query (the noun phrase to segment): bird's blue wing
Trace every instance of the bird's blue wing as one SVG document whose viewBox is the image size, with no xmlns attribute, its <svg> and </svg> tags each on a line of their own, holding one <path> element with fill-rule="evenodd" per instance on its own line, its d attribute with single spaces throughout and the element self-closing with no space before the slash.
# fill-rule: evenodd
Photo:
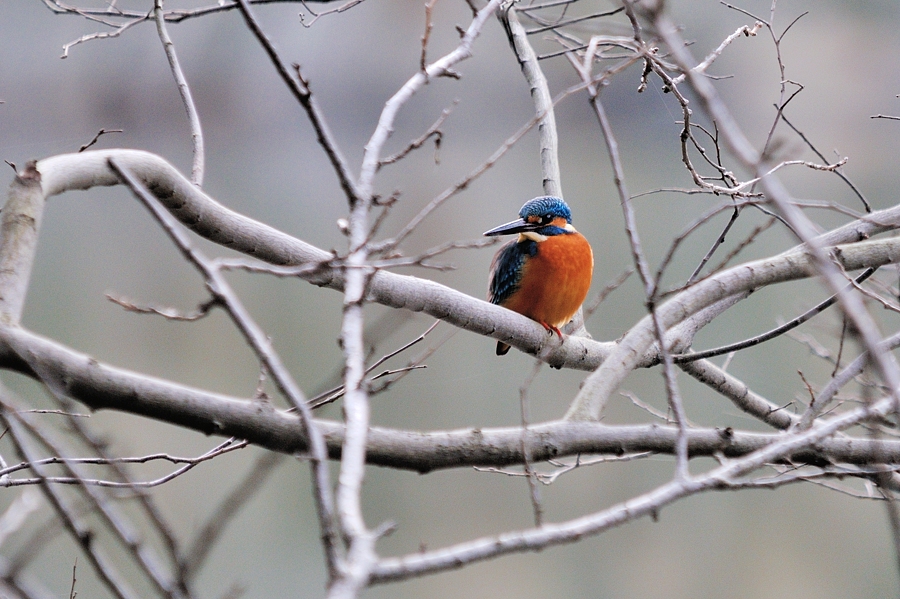
<svg viewBox="0 0 900 599">
<path fill-rule="evenodd" d="M 537 254 L 537 242 L 530 240 L 520 241 L 514 240 L 501 248 L 495 256 L 491 268 L 491 278 L 489 286 L 489 301 L 494 304 L 502 305 L 518 288 L 526 259 Z"/>
</svg>

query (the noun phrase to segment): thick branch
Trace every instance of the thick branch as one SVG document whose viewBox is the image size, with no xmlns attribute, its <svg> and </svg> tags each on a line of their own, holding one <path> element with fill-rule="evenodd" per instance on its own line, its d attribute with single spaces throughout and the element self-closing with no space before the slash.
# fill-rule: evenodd
<svg viewBox="0 0 900 599">
<path fill-rule="evenodd" d="M 0 321 L 4 324 L 17 324 L 21 317 L 37 246 L 39 230 L 46 198 L 41 192 L 41 175 L 30 162 L 23 171 L 18 173 L 10 188 L 9 199 L 3 209 L 0 224 Z"/>
<path fill-rule="evenodd" d="M 57 390 L 95 410 L 108 409 L 144 416 L 208 434 L 245 439 L 267 449 L 291 455 L 308 451 L 308 443 L 297 415 L 277 410 L 268 403 L 216 394 L 103 364 L 92 358 L 18 327 L 0 327 L 0 366 L 34 376 L 32 368 L 41 370 L 45 378 L 54 373 Z M 425 432 L 409 431 L 372 427 L 368 431 L 366 461 L 370 464 L 422 472 L 473 465 L 496 466 L 522 463 L 524 447 L 533 462 L 585 453 L 617 454 L 645 451 L 674 454 L 677 428 L 657 425 L 609 426 L 592 422 L 559 421 L 530 425 L 527 445 L 523 447 L 521 427 Z M 803 448 L 790 457 L 794 461 L 821 464 L 827 460 L 855 464 L 874 462 L 900 463 L 900 441 L 839 438 L 820 441 L 815 449 Z M 714 429 L 688 429 L 687 434 L 689 455 L 693 457 L 720 454 L 734 458 L 779 441 L 784 433 L 751 433 Z M 343 425 L 330 420 L 315 420 L 316 426 L 324 434 L 330 459 L 339 459 L 344 436 Z M 26 356 L 30 366 L 18 356 Z"/>
<path fill-rule="evenodd" d="M 316 285 L 343 291 L 343 272 L 331 264 L 333 255 L 264 224 L 232 211 L 198 189 L 160 157 L 146 152 L 117 149 L 56 156 L 38 162 L 44 199 L 71 190 L 119 184 L 119 177 L 107 166 L 107 160 L 112 157 L 139 177 L 173 215 L 194 232 L 220 245 L 277 265 L 304 265 L 309 268 L 297 275 Z M 618 344 L 568 336 L 563 344 L 544 354 L 546 345 L 558 343 L 542 327 L 525 317 L 432 281 L 379 270 L 370 280 L 367 300 L 391 307 L 426 313 L 463 329 L 510 343 L 521 350 L 534 355 L 546 355 L 546 361 L 552 365 L 585 370 L 595 370 Z M 683 292 L 664 305 L 696 302 L 698 297 L 720 287 L 719 298 L 768 284 L 809 276 L 802 255 L 796 248 L 775 257 L 738 266 L 718 274 Z M 821 244 L 837 244 L 860 240 L 900 225 L 899 206 L 872 214 L 822 235 Z M 844 267 L 850 270 L 897 261 L 896 240 L 881 240 L 842 248 Z M 656 363 L 655 353 L 649 345 L 635 357 L 637 366 L 649 366 Z M 764 273 L 775 267 L 768 277 Z"/>
<path fill-rule="evenodd" d="M 162 158 L 143 151 L 117 149 L 56 156 L 40 161 L 37 167 L 43 177 L 43 191 L 46 198 L 71 190 L 120 184 L 119 177 L 107 166 L 107 159 L 112 158 L 140 178 L 172 214 L 197 234 L 223 246 L 275 265 L 306 265 L 310 268 L 297 275 L 313 284 L 343 291 L 344 282 L 342 270 L 331 266 L 333 255 L 264 224 L 230 210 L 194 186 Z M 525 317 L 432 281 L 379 270 L 369 281 L 367 299 L 391 307 L 425 313 L 472 332 L 508 342 L 525 352 L 538 356 L 548 344 L 555 343 L 540 325 Z M 584 338 L 569 336 L 563 346 L 546 353 L 549 364 L 593 371 L 614 344 L 597 342 Z"/>
<path fill-rule="evenodd" d="M 397 558 L 383 560 L 373 572 L 372 582 L 383 582 L 443 571 L 510 553 L 541 550 L 547 547 L 580 540 L 587 535 L 596 535 L 615 526 L 646 516 L 655 517 L 661 508 L 687 496 L 710 490 L 739 489 L 744 487 L 740 479 L 766 464 L 786 458 L 794 453 L 827 441 L 836 433 L 873 416 L 885 415 L 892 407 L 893 399 L 889 397 L 868 406 L 851 410 L 833 418 L 812 430 L 779 435 L 777 440 L 742 458 L 724 461 L 721 465 L 695 477 L 678 477 L 648 492 L 598 512 L 559 523 L 546 524 L 532 529 L 514 531 L 461 543 L 454 546 L 428 551 L 422 551 Z"/>
<path fill-rule="evenodd" d="M 804 245 L 799 248 L 773 257 L 742 264 L 717 274 L 691 287 L 658 307 L 656 314 L 663 329 L 668 330 L 710 305 L 742 291 L 748 291 L 772 284 L 818 275 L 819 266 L 814 256 L 804 250 Z M 610 397 L 629 373 L 636 368 L 655 341 L 654 325 L 651 316 L 646 316 L 629 331 L 599 368 L 586 380 L 566 417 L 573 419 L 597 419 Z M 868 241 L 831 248 L 832 258 L 848 271 L 900 261 L 900 243 L 892 239 Z M 849 234 L 853 230 L 843 227 Z"/>
</svg>

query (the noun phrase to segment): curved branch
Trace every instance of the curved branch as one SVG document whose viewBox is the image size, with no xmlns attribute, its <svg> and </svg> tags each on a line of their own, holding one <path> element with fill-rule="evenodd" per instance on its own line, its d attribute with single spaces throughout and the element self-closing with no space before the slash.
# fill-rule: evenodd
<svg viewBox="0 0 900 599">
<path fill-rule="evenodd" d="M 726 354 L 754 346 L 772 339 L 792 330 L 824 311 L 838 301 L 838 297 L 836 293 L 802 314 L 783 324 L 762 334 L 731 344 L 698 352 L 687 353 L 673 356 L 675 362 L 681 364 Z M 868 268 L 848 285 L 848 288 L 857 285 L 870 277 L 877 271 L 873 268 Z"/>
<path fill-rule="evenodd" d="M 38 161 L 37 168 L 42 177 L 43 197 L 47 198 L 67 191 L 120 184 L 119 178 L 106 163 L 111 157 L 137 176 L 175 217 L 195 233 L 215 243 L 272 264 L 306 266 L 297 276 L 316 285 L 342 291 L 344 283 L 341 269 L 333 265 L 334 255 L 229 209 L 195 187 L 165 160 L 151 153 L 135 150 L 113 149 L 61 155 Z M 546 346 L 557 343 L 540 325 L 523 316 L 432 281 L 381 270 L 374 274 L 369 284 L 367 300 L 391 307 L 426 313 L 463 329 L 507 342 L 532 355 L 546 355 L 546 361 L 555 366 L 594 370 L 615 344 L 601 343 L 580 337 L 569 336 L 563 345 L 546 353 Z"/>
<path fill-rule="evenodd" d="M 44 198 L 75 190 L 120 184 L 119 178 L 106 163 L 112 157 L 140 178 L 169 211 L 186 226 L 199 235 L 215 243 L 272 264 L 306 266 L 296 274 L 312 284 L 343 291 L 343 274 L 333 263 L 334 255 L 227 208 L 194 186 L 162 158 L 140 150 L 111 149 L 55 156 L 37 162 Z M 567 336 L 564 343 L 546 353 L 546 345 L 558 343 L 541 326 L 523 316 L 432 281 L 382 270 L 373 275 L 366 299 L 390 307 L 426 313 L 462 329 L 506 342 L 529 354 L 543 356 L 550 365 L 585 370 L 595 370 L 622 342 L 598 342 L 583 337 Z M 712 302 L 697 299 L 723 285 L 720 298 L 769 284 L 810 276 L 811 272 L 803 267 L 802 245 L 775 257 L 738 266 L 720 273 L 682 292 L 661 306 L 685 305 L 696 311 Z M 856 241 L 900 226 L 900 206 L 871 214 L 820 236 L 821 244 L 835 244 Z M 843 247 L 843 253 L 849 256 L 842 265 L 848 270 L 897 262 L 896 240 L 881 240 Z M 637 368 L 657 364 L 656 354 L 648 344 L 633 358 Z"/>
</svg>

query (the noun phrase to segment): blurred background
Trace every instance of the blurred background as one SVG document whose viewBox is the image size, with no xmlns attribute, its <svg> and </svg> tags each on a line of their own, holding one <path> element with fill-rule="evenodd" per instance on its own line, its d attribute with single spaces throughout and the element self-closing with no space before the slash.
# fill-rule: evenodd
<svg viewBox="0 0 900 599">
<path fill-rule="evenodd" d="M 455 572 L 367 590 L 366 597 L 749 597 L 840 598 L 897 596 L 900 588 L 887 518 L 881 504 L 810 484 L 769 491 L 704 494 L 663 509 L 657 522 L 646 518 L 576 544 L 489 561 Z M 26 327 L 114 365 L 227 394 L 250 398 L 257 384 L 258 365 L 222 312 L 188 325 L 129 313 L 106 299 L 106 293 L 189 311 L 206 297 L 202 281 L 127 190 L 116 188 L 64 194 L 48 204 L 24 319 Z M 101 137 L 96 148 L 125 147 L 155 152 L 189 175 L 192 151 L 187 120 L 153 22 L 140 24 L 115 37 L 74 45 L 63 61 L 63 45 L 108 27 L 73 15 L 56 15 L 41 2 L 0 2 L 0 157 L 21 167 L 29 159 L 76 151 L 102 128 L 124 130 Z M 168 25 L 205 128 L 207 162 L 204 189 L 224 204 L 325 249 L 346 249 L 336 224 L 348 205 L 306 119 L 235 10 Z M 786 78 L 805 87 L 784 113 L 830 161 L 850 157 L 844 170 L 877 210 L 894 204 L 900 178 L 896 163 L 900 123 L 869 116 L 899 113 L 900 4 L 890 0 L 855 2 L 780 1 L 773 23 L 777 34 L 803 13 L 780 43 Z M 418 69 L 425 18 L 423 2 L 368 0 L 343 13 L 325 15 L 306 28 L 311 13 L 298 2 L 260 6 L 254 11 L 286 62 L 299 63 L 354 173 L 385 101 Z M 379 194 L 401 193 L 380 234 L 394 234 L 431 199 L 477 167 L 534 115 L 529 92 L 499 22 L 491 20 L 456 79 L 434 80 L 402 109 L 386 153 L 401 150 L 458 100 L 444 126 L 439 154 L 430 143 L 377 176 Z M 306 465 L 286 459 L 231 524 L 199 577 L 200 597 L 322 596 L 324 567 Z M 519 424 L 519 389 L 531 372 L 533 359 L 516 351 L 496 359 L 493 340 L 440 324 L 426 341 L 388 363 L 397 366 L 437 345 L 427 364 L 372 400 L 374 425 L 423 430 Z M 465 469 L 422 475 L 370 467 L 364 492 L 368 524 L 396 521 L 397 531 L 378 545 L 383 556 L 437 547 L 534 524 L 525 480 Z M 577 227 L 593 244 L 596 262 L 591 298 L 632 264 L 603 140 L 585 94 L 576 94 L 557 105 L 563 188 Z M 235 273 L 231 279 L 309 396 L 336 383 L 340 374 L 339 329 L 342 295 L 301 282 Z M 602 94 L 623 154 L 630 193 L 692 186 L 679 157 L 680 108 L 655 77 L 639 95 L 640 64 L 615 78 Z M 402 248 L 408 256 L 447 241 L 479 238 L 483 231 L 514 218 L 523 201 L 542 193 L 536 130 L 531 131 L 489 171 L 427 219 Z M 814 384 L 824 384 L 832 367 L 811 353 L 811 344 L 835 351 L 840 319 L 827 313 L 799 330 L 810 342 L 784 337 L 736 355 L 728 370 L 777 404 L 809 400 L 798 369 Z M 747 135 L 761 148 L 774 121 L 781 81 L 772 40 L 764 28 L 757 37 L 737 39 L 709 70 Z M 547 521 L 559 521 L 608 507 L 668 480 L 673 460 L 661 457 L 580 469 L 541 489 Z M 252 448 L 224 456 L 154 490 L 154 496 L 183 539 L 190 539 L 263 452 Z M 760 291 L 702 332 L 694 347 L 701 349 L 752 336 L 800 313 L 827 295 L 817 283 L 805 281 Z M 91 422 L 118 455 L 199 455 L 219 440 L 124 414 L 95 413 Z M 678 233 L 722 198 L 658 192 L 635 200 L 640 235 L 654 269 Z M 712 0 L 667 3 L 698 60 L 751 18 Z M 586 325 L 596 340 L 616 340 L 645 314 L 642 288 L 634 276 L 606 299 Z M 493 248 L 453 252 L 436 260 L 456 266 L 454 271 L 403 270 L 484 298 Z M 531 421 L 558 418 L 574 396 L 585 373 L 543 369 L 529 391 Z M 764 430 L 722 398 L 681 376 L 689 418 L 699 425 Z M 432 318 L 368 307 L 376 358 L 404 344 L 431 326 Z M 782 172 L 795 197 L 863 209 L 850 188 L 833 174 L 796 169 Z M 60 597 L 68 592 L 77 548 L 59 533 L 27 571 Z M 464 1 L 439 0 L 434 9 L 429 61 L 453 49 L 472 15 Z M 725 212 L 687 239 L 664 281 L 674 287 L 688 277 L 725 225 Z M 624 389 L 664 412 L 666 405 L 660 370 L 631 375 Z M 777 253 L 795 244 L 784 228 L 775 225 L 742 254 L 741 260 Z M 554 95 L 579 81 L 564 56 L 542 62 Z M 607 423 L 646 422 L 654 419 L 621 396 L 608 409 Z M 44 391 L 24 378 L 4 373 L 2 381 L 38 407 L 49 405 Z M 747 209 L 714 264 L 766 217 Z M 83 557 L 78 557 L 78 595 L 107 597 Z M 580 35 L 629 32 L 621 16 L 574 29 Z M 793 157 L 817 160 L 783 124 L 775 132 Z M 2 556 L 52 515 L 44 505 L 20 533 L 0 547 Z M 770 1 L 744 0 L 738 6 L 769 20 Z M 150 480 L 170 470 L 161 464 L 132 469 L 137 479 Z M 823 229 L 849 218 L 831 211 L 813 211 Z M 584 0 L 578 15 L 615 8 L 614 2 Z M 541 52 L 559 48 L 541 33 L 531 39 Z M 116 2 L 121 9 L 150 10 L 152 1 Z M 168 0 L 166 9 L 201 7 L 204 2 Z M 4 508 L 20 490 L 0 492 Z M 322 415 L 339 419 L 339 406 L 330 406 Z M 897 329 L 886 313 L 885 331 Z M 209 253 L 228 254 L 206 243 Z"/>
</svg>

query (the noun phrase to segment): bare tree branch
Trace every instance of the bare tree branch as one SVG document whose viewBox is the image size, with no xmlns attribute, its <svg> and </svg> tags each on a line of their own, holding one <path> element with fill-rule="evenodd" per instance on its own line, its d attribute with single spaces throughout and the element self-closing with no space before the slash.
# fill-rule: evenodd
<svg viewBox="0 0 900 599">
<path fill-rule="evenodd" d="M 36 251 L 39 231 L 46 199 L 42 192 L 40 172 L 36 169 L 34 162 L 29 162 L 10 187 L 9 198 L 3 209 L 0 224 L 0 288 L 3 292 L 0 296 L 0 322 L 5 325 L 16 325 L 20 320 Z"/>
<path fill-rule="evenodd" d="M 50 543 L 74 539 L 110 597 L 145 595 L 187 599 L 204 584 L 208 557 L 229 540 L 222 533 L 285 455 L 309 461 L 329 598 L 357 598 L 369 586 L 469 566 L 490 558 L 577 542 L 704 492 L 773 489 L 805 482 L 855 498 L 884 503 L 900 561 L 900 367 L 893 353 L 900 339 L 891 323 L 900 309 L 893 273 L 860 283 L 880 267 L 900 263 L 900 237 L 883 234 L 900 230 L 900 205 L 884 194 L 872 203 L 896 206 L 877 212 L 844 173 L 847 158 L 824 159 L 807 134 L 789 122 L 785 112 L 817 88 L 791 79 L 787 34 L 804 26 L 804 11 L 776 28 L 776 0 L 766 20 L 725 3 L 750 21 L 736 28 L 705 19 L 717 41 L 700 50 L 663 2 L 625 0 L 605 13 L 580 0 L 513 6 L 504 0 L 465 1 L 471 13 L 462 27 L 445 21 L 450 6 L 426 0 L 425 23 L 405 32 L 408 64 L 367 73 L 378 86 L 345 81 L 337 59 L 349 52 L 382 50 L 357 44 L 358 29 L 339 43 L 306 29 L 328 14 L 321 26 L 341 26 L 336 15 L 362 4 L 362 0 L 331 2 L 323 10 L 312 0 L 273 9 L 306 47 L 310 34 L 338 52 L 322 71 L 319 56 L 308 56 L 324 90 L 342 89 L 341 97 L 329 97 L 327 120 L 304 72 L 276 50 L 254 14 L 262 5 L 291 0 L 232 0 L 167 9 L 157 0 L 149 14 L 112 0 L 100 7 L 69 6 L 66 0 L 43 0 L 53 14 L 75 16 L 88 33 L 65 47 L 121 34 L 153 18 L 187 112 L 195 153 L 190 181 L 155 154 L 130 150 L 84 151 L 29 163 L 17 174 L 0 221 L 0 368 L 36 380 L 50 396 L 24 406 L 5 392 L 0 417 L 8 426 L 6 444 L 21 460 L 0 459 L 0 485 L 9 494 L 42 492 L 54 508 L 37 518 L 16 507 L 0 517 L 0 594 L 31 598 L 51 595 L 27 578 Z M 223 308 L 259 361 L 250 397 L 234 397 L 127 370 L 75 350 L 79 336 L 66 345 L 22 326 L 44 204 L 56 194 L 124 183 L 149 210 L 209 291 L 193 313 L 116 299 L 124 309 L 186 322 Z M 615 186 L 638 285 L 622 286 L 615 303 L 643 302 L 647 311 L 637 322 L 621 322 L 612 308 L 597 325 L 611 341 L 594 341 L 579 317 L 560 344 L 535 321 L 423 277 L 451 267 L 433 258 L 455 248 L 481 248 L 441 222 L 423 223 L 468 188 L 490 202 L 497 165 L 524 150 L 540 158 L 540 174 L 517 163 L 518 186 L 542 178 L 545 194 L 561 195 L 561 169 L 571 167 L 582 187 L 608 200 L 608 182 Z M 173 23 L 238 10 L 275 71 L 304 111 L 315 133 L 301 149 L 323 152 L 337 178 L 298 187 L 284 200 L 310 206 L 299 238 L 230 210 L 202 190 L 203 146 L 199 118 L 166 28 Z M 390 521 L 371 522 L 372 465 L 420 473 L 469 467 L 527 480 L 533 521 L 457 536 L 444 547 L 406 527 L 400 554 L 388 556 L 380 538 L 396 526 Z M 423 406 L 437 381 L 462 380 L 420 370 L 442 343 L 461 330 L 510 343 L 537 358 L 519 390 L 520 421 L 491 428 L 461 412 L 465 428 L 444 430 L 426 419 L 402 429 L 381 393 L 409 372 L 423 373 L 398 395 L 421 393 Z M 299 373 L 330 390 L 310 401 L 225 278 L 287 277 L 339 293 L 306 289 L 314 300 L 301 308 L 315 314 L 320 300 L 342 309 L 339 360 L 311 373 L 302 353 Z M 264 455 L 231 490 L 219 485 L 194 539 L 163 515 L 167 494 L 152 490 L 214 458 L 252 444 Z M 764 29 L 772 40 L 778 100 L 763 131 L 739 127 L 748 115 L 725 103 L 713 68 L 732 50 L 760 51 L 758 33 Z M 604 464 L 650 458 L 674 469 L 670 479 L 606 504 L 585 505 L 558 522 L 555 484 L 571 485 L 569 473 L 595 478 Z M 478 80 L 478 87 L 503 96 L 471 95 L 461 64 L 474 56 L 471 74 L 498 76 L 518 61 L 531 95 L 530 118 L 467 175 L 458 166 L 482 152 L 455 134 L 472 124 L 470 114 L 494 125 L 522 100 Z M 168 449 L 123 457 L 118 431 L 100 434 L 92 410 L 112 410 L 221 438 L 205 454 L 185 458 Z M 770 301 L 753 293 L 766 286 L 782 301 L 818 282 L 833 296 L 775 330 L 703 352 L 688 353 L 702 333 L 731 335 L 735 321 Z M 765 396 L 743 350 L 785 334 L 798 341 L 790 378 Z M 555 114 L 580 115 L 577 108 L 556 105 L 576 96 L 590 100 L 606 153 L 561 139 L 587 121 L 555 121 Z M 397 328 L 419 311 L 450 324 L 446 335 L 403 362 L 394 356 L 418 342 Z M 446 109 L 431 126 L 397 142 L 398 153 L 388 156 L 389 138 L 449 103 L 449 88 L 465 90 L 466 119 L 447 130 Z M 403 157 L 432 140 L 447 156 L 433 181 Z M 341 149 L 328 124 L 359 125 L 375 109 L 365 146 Z M 843 189 L 827 172 L 837 173 L 855 194 L 803 198 L 806 175 Z M 637 395 L 623 389 L 636 368 L 658 367 L 663 384 Z M 565 374 L 533 384 L 544 363 L 589 372 L 568 398 Z M 317 247 L 305 241 L 334 219 L 347 245 Z M 637 178 L 669 176 L 655 164 L 667 156 L 680 164 L 691 185 Z M 622 93 L 643 108 L 655 84 L 657 113 L 622 116 Z M 319 209 L 336 188 L 348 207 L 324 224 Z M 64 563 L 66 591 L 88 593 L 84 573 Z M 564 415 L 533 422 L 533 414 L 555 409 L 544 388 L 570 402 Z M 592 234 L 608 240 L 608 203 L 598 199 Z M 512 51 L 486 55 L 478 49 L 497 41 L 496 13 Z M 788 331 L 832 306 L 813 334 L 793 335 Z M 341 397 L 337 417 L 312 419 L 312 408 Z M 720 417 L 689 418 L 686 408 L 702 398 Z M 239 180 L 253 186 L 262 156 L 253 155 Z M 605 408 L 619 398 L 639 424 L 618 424 L 621 411 Z M 604 250 L 602 269 L 619 273 L 623 256 Z M 486 402 L 509 389 L 489 386 L 465 399 Z M 654 136 L 635 138 L 631 118 L 654 126 Z M 200 252 L 189 231 L 217 246 L 218 257 Z M 626 273 L 602 289 L 586 315 L 627 278 Z M 250 200 L 278 201 L 267 187 L 246 191 Z M 694 399 L 675 366 L 704 386 Z M 479 214 L 471 211 L 450 216 L 467 227 Z M 341 150 L 362 156 L 355 175 Z M 420 277 L 396 274 L 399 268 L 422 268 Z M 635 180 L 653 190 L 631 196 Z M 804 169 L 788 189 L 779 180 Z M 743 93 L 740 70 L 728 84 Z M 853 164 L 874 164 L 856 149 Z M 484 372 L 517 366 L 515 357 Z M 757 36 L 757 43 L 734 45 L 741 36 Z M 788 248 L 781 231 L 792 234 L 799 244 Z M 385 6 L 366 3 L 361 18 Z M 755 257 L 730 267 L 742 251 Z M 281 114 L 264 120 L 284 127 Z M 365 326 L 374 312 L 381 326 Z M 244 592 L 234 584 L 225 597 Z"/>
<path fill-rule="evenodd" d="M 103 584 L 116 598 L 125 599 L 139 596 L 126 584 L 119 572 L 114 568 L 109 559 L 92 541 L 94 534 L 84 521 L 79 517 L 52 485 L 44 483 L 40 486 L 45 496 L 74 540 L 81 546 Z M 9 430 L 11 439 L 22 460 L 33 463 L 37 461 L 32 449 L 28 448 L 28 442 L 25 437 L 25 432 L 16 415 L 7 411 L 5 407 L 0 414 Z M 31 468 L 39 478 L 45 478 L 43 471 L 38 465 Z"/>
<path fill-rule="evenodd" d="M 310 90 L 309 85 L 300 72 L 299 65 L 295 65 L 296 78 L 292 76 L 275 49 L 273 44 L 267 38 L 252 14 L 248 0 L 237 0 L 237 4 L 249 28 L 257 38 L 276 70 L 295 98 L 304 109 L 316 133 L 318 141 L 331 163 L 349 203 L 353 204 L 361 197 L 351 176 L 348 168 L 323 115 Z"/>
<path fill-rule="evenodd" d="M 540 136 L 540 152 L 544 194 L 563 198 L 558 152 L 558 136 L 552 98 L 547 80 L 542 71 L 536 54 L 528 40 L 527 35 L 517 16 L 517 10 L 514 3 L 510 3 L 500 11 L 499 16 L 506 30 L 510 44 L 516 55 L 529 87 L 536 114 L 541 116 L 538 128 Z"/>
<path fill-rule="evenodd" d="M 191 180 L 197 187 L 202 187 L 205 164 L 205 155 L 203 134 L 199 116 L 192 95 L 191 91 L 178 60 L 174 45 L 167 31 L 164 17 L 163 0 L 155 0 L 153 13 L 156 21 L 158 34 L 166 55 L 190 124 L 193 154 L 193 160 L 191 172 Z"/>
<path fill-rule="evenodd" d="M 900 407 L 900 368 L 892 355 L 876 353 L 880 338 L 877 327 L 865 310 L 859 297 L 844 290 L 845 280 L 826 255 L 819 241 L 817 231 L 799 209 L 792 205 L 790 196 L 777 179 L 772 176 L 764 155 L 760 155 L 743 135 L 731 115 L 709 83 L 690 71 L 687 80 L 709 113 L 719 124 L 725 141 L 741 162 L 759 176 L 761 185 L 784 218 L 788 220 L 802 241 L 806 243 L 816 268 L 832 290 L 837 294 L 846 315 L 850 318 L 894 397 L 896 404 Z M 655 14 L 655 25 L 660 35 L 665 39 L 683 68 L 687 71 L 690 59 L 676 30 L 666 15 Z"/>
<path fill-rule="evenodd" d="M 118 164 L 114 158 L 109 158 L 109 164 L 148 208 L 183 254 L 204 276 L 209 290 L 226 309 L 235 324 L 266 368 L 272 375 L 280 391 L 300 413 L 302 426 L 309 442 L 311 456 L 312 474 L 318 513 L 322 530 L 327 562 L 331 571 L 337 567 L 338 557 L 336 553 L 337 534 L 334 525 L 334 507 L 326 461 L 327 457 L 324 440 L 313 421 L 311 411 L 302 392 L 272 347 L 270 340 L 256 324 L 220 273 L 202 253 L 192 247 L 186 236 L 177 226 L 175 219 L 161 206 L 159 202 L 127 168 Z"/>
<path fill-rule="evenodd" d="M 780 440 L 742 458 L 730 460 L 708 472 L 687 479 L 677 478 L 647 493 L 640 495 L 601 511 L 557 524 L 545 524 L 539 528 L 515 531 L 462 543 L 442 549 L 382 560 L 373 573 L 372 582 L 385 582 L 442 571 L 510 553 L 539 550 L 547 547 L 576 541 L 587 535 L 597 534 L 624 522 L 655 514 L 664 506 L 684 497 L 711 490 L 726 490 L 732 487 L 738 479 L 796 449 L 824 439 L 875 414 L 885 414 L 893 410 L 893 397 L 888 397 L 865 407 L 855 409 L 835 417 L 815 429 L 782 436 Z"/>
</svg>

